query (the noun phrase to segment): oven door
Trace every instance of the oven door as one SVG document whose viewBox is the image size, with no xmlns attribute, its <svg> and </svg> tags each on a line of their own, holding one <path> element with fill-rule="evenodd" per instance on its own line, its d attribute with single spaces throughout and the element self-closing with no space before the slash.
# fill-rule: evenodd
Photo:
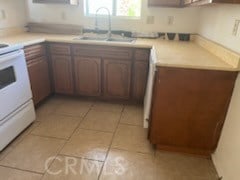
<svg viewBox="0 0 240 180">
<path fill-rule="evenodd" d="M 4 120 L 3 119 L 32 98 L 32 94 L 31 92 L 29 79 L 27 69 L 25 58 L 23 50 L 19 50 L 14 52 L 3 55 L 0 56 L 0 121 Z"/>
</svg>

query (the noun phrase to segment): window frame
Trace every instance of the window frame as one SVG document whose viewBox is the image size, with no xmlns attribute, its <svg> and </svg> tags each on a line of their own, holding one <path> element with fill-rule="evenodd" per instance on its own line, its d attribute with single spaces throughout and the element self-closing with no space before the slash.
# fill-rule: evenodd
<svg viewBox="0 0 240 180">
<path fill-rule="evenodd" d="M 115 18 L 118 19 L 134 19 L 138 20 L 142 18 L 142 0 L 139 1 L 141 1 L 140 4 L 140 16 L 117 16 L 117 0 L 112 0 L 113 5 L 112 9 L 112 13 L 111 17 L 115 19 Z M 89 17 L 94 17 L 97 15 L 95 14 L 90 14 L 89 11 L 89 3 L 88 1 L 90 0 L 84 0 L 84 5 L 83 3 L 84 9 L 84 16 Z M 99 15 L 104 17 L 108 15 Z"/>
</svg>

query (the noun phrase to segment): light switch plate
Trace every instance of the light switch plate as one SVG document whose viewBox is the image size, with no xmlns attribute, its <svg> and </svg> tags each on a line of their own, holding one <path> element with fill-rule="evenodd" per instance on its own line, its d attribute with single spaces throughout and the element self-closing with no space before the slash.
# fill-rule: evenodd
<svg viewBox="0 0 240 180">
<path fill-rule="evenodd" d="M 234 26 L 233 27 L 232 34 L 233 36 L 237 36 L 239 30 L 240 20 L 235 20 Z"/>
<path fill-rule="evenodd" d="M 0 12 L 0 20 L 2 20 L 6 19 L 6 14 L 5 10 L 1 9 Z"/>
<path fill-rule="evenodd" d="M 154 24 L 155 21 L 155 17 L 153 16 L 147 16 L 146 24 Z"/>
<path fill-rule="evenodd" d="M 174 23 L 174 16 L 168 16 L 168 17 L 167 21 L 168 25 L 173 25 Z"/>
</svg>

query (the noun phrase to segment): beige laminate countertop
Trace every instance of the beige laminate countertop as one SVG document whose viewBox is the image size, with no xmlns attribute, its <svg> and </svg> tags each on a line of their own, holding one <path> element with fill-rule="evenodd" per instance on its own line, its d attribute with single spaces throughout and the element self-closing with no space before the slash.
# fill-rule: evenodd
<svg viewBox="0 0 240 180">
<path fill-rule="evenodd" d="M 16 35 L 1 37 L 0 41 L 1 43 L 16 44 L 20 43 L 26 46 L 47 41 L 50 42 L 75 43 L 78 44 L 87 44 L 117 46 L 125 47 L 146 48 L 154 48 L 156 55 L 156 65 L 158 66 L 187 68 L 198 69 L 218 70 L 231 71 L 239 71 L 239 67 L 236 67 L 227 63 L 218 57 L 208 51 L 194 42 L 189 42 L 171 41 L 156 39 L 137 39 L 135 43 L 130 43 L 108 42 L 94 41 L 76 40 L 73 39 L 77 37 L 74 35 L 60 35 L 50 34 L 28 33 L 22 33 Z"/>
</svg>

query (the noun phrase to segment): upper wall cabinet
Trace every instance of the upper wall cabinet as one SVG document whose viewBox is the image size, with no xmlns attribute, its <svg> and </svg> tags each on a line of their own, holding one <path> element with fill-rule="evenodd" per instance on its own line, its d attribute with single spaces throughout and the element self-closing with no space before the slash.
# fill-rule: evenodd
<svg viewBox="0 0 240 180">
<path fill-rule="evenodd" d="M 186 6 L 197 6 L 210 4 L 215 3 L 228 3 L 232 4 L 236 3 L 234 4 L 239 4 L 240 2 L 240 0 L 183 0 L 183 5 Z"/>
<path fill-rule="evenodd" d="M 151 7 L 179 7 L 194 6 L 198 6 L 210 4 L 217 3 L 223 3 L 236 4 L 240 4 L 240 0 L 148 0 L 148 6 Z"/>
<path fill-rule="evenodd" d="M 168 7 L 181 7 L 181 0 L 148 0 L 148 6 L 151 7 L 157 6 Z"/>
<path fill-rule="evenodd" d="M 79 4 L 79 0 L 33 0 L 33 3 L 37 3 L 52 4 L 65 4 L 74 5 L 78 5 Z"/>
</svg>

